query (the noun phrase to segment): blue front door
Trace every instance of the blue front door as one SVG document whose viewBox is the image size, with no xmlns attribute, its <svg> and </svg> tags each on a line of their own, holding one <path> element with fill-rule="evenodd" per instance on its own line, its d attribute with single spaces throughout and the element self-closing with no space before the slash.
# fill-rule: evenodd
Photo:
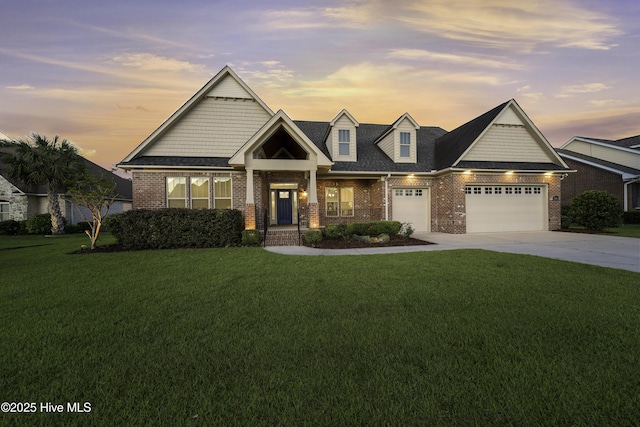
<svg viewBox="0 0 640 427">
<path fill-rule="evenodd" d="M 288 224 L 292 224 L 292 194 L 291 190 L 276 190 L 277 198 L 277 222 L 279 225 Z"/>
</svg>

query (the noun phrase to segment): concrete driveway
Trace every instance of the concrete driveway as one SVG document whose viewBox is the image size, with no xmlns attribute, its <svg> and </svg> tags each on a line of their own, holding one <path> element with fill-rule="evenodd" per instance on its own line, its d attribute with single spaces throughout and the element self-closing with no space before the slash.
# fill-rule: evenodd
<svg viewBox="0 0 640 427">
<path fill-rule="evenodd" d="M 308 255 L 357 255 L 457 249 L 474 248 L 520 254 L 525 254 L 621 269 L 640 272 L 640 239 L 633 238 L 559 232 L 511 232 L 507 233 L 475 233 L 459 235 L 440 233 L 415 233 L 414 237 L 434 243 L 434 245 L 403 247 L 371 248 L 335 250 L 307 248 L 303 246 L 285 247 L 266 247 L 270 251 L 283 254 Z"/>
</svg>

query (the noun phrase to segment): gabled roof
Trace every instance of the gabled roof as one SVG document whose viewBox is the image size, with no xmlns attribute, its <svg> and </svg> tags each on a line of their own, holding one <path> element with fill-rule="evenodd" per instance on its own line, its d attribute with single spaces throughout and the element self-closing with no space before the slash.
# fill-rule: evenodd
<svg viewBox="0 0 640 427">
<path fill-rule="evenodd" d="M 334 119 L 330 122 L 330 126 L 334 126 L 337 121 L 343 116 L 345 116 L 357 127 L 359 126 L 359 122 L 345 109 L 344 109 L 339 113 L 338 113 Z"/>
<path fill-rule="evenodd" d="M 637 178 L 640 174 L 640 168 L 633 168 L 604 160 L 583 154 L 563 149 L 555 149 L 563 158 L 571 160 L 598 168 L 604 170 L 621 175 L 623 180 Z"/>
<path fill-rule="evenodd" d="M 406 112 L 390 125 L 386 127 L 385 131 L 374 141 L 374 144 L 377 144 L 385 138 L 389 133 L 398 128 L 399 124 L 405 119 L 409 120 L 412 125 L 416 130 L 420 128 L 420 125 L 412 118 L 408 112 Z"/>
<path fill-rule="evenodd" d="M 238 76 L 229 66 L 225 66 L 222 70 L 211 79 L 186 102 L 177 110 L 150 135 L 129 154 L 121 163 L 127 163 L 133 159 L 171 127 L 173 123 L 177 122 L 186 114 L 213 89 L 228 76 L 232 78 L 263 108 L 271 115 L 275 113 L 261 100 L 245 82 L 241 80 Z"/>
<path fill-rule="evenodd" d="M 638 152 L 640 149 L 640 134 L 635 136 L 629 137 L 617 140 L 612 140 L 588 137 L 576 136 L 572 137 L 559 148 L 566 149 L 573 141 L 580 141 L 592 144 L 604 146 L 615 149 L 633 152 Z"/>
<path fill-rule="evenodd" d="M 440 170 L 448 167 L 470 169 L 469 165 L 475 164 L 474 168 L 485 169 L 506 169 L 499 165 L 512 163 L 523 166 L 525 170 L 568 170 L 568 167 L 514 99 L 511 99 L 448 133 L 436 141 L 435 145 L 436 161 L 436 169 Z M 465 156 L 500 117 L 508 111 L 516 121 L 522 124 L 532 132 L 538 143 L 543 145 L 543 149 L 548 156 L 553 157 L 554 161 L 546 162 L 514 162 L 476 161 L 464 161 Z M 544 168 L 537 169 L 543 165 L 548 165 Z"/>
<path fill-rule="evenodd" d="M 302 132 L 283 110 L 279 110 L 272 118 L 229 159 L 228 163 L 233 166 L 240 166 L 245 164 L 245 155 L 256 148 L 261 143 L 272 135 L 279 127 L 284 127 L 287 133 L 303 145 L 306 146 L 316 154 L 318 166 L 330 167 L 333 163 L 328 156 Z"/>
</svg>

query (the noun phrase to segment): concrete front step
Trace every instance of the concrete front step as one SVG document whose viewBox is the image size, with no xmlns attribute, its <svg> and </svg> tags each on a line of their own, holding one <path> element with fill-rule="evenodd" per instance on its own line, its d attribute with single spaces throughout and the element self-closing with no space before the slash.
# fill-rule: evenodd
<svg viewBox="0 0 640 427">
<path fill-rule="evenodd" d="M 273 229 L 269 229 L 267 232 L 266 242 L 265 246 L 299 246 L 304 236 L 306 230 L 301 230 L 299 237 L 298 231 L 289 229 L 285 230 Z"/>
</svg>

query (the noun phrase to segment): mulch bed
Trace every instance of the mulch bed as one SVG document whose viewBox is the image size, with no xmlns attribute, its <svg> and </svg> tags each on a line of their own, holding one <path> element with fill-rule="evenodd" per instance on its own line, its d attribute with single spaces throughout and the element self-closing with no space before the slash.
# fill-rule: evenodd
<svg viewBox="0 0 640 427">
<path fill-rule="evenodd" d="M 361 241 L 337 239 L 325 239 L 321 242 L 310 245 L 306 244 L 304 245 L 306 246 L 323 249 L 340 249 L 363 248 L 388 247 L 399 246 L 431 245 L 433 243 L 426 241 L 413 238 L 408 238 L 406 239 L 399 235 L 390 236 L 390 241 L 386 243 L 368 243 Z"/>
</svg>

